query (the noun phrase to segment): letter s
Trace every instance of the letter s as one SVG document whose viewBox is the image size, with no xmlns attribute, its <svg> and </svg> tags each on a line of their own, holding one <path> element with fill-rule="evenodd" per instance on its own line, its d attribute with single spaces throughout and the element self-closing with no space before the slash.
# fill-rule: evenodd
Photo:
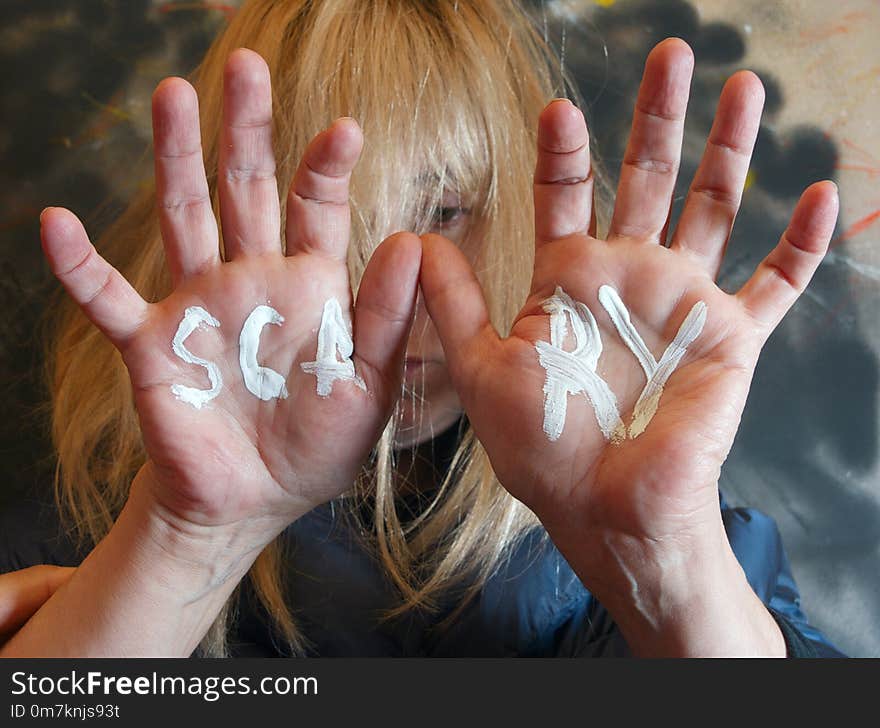
<svg viewBox="0 0 880 728">
<path fill-rule="evenodd" d="M 219 327 L 221 323 L 201 307 L 196 306 L 187 308 L 172 342 L 172 347 L 176 355 L 186 362 L 199 365 L 206 369 L 211 386 L 207 391 L 179 384 L 172 385 L 171 390 L 177 398 L 190 404 L 198 410 L 218 395 L 222 387 L 222 379 L 219 369 L 216 364 L 194 355 L 184 346 L 185 339 L 198 328 L 203 325 Z"/>
</svg>

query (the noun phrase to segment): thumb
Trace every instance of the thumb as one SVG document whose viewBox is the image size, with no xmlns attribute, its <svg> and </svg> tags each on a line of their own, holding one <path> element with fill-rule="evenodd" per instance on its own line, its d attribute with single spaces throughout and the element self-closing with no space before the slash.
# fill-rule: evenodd
<svg viewBox="0 0 880 728">
<path fill-rule="evenodd" d="M 411 233 L 400 232 L 390 236 L 373 252 L 359 286 L 354 315 L 354 347 L 355 357 L 376 373 L 383 382 L 395 382 L 403 375 L 403 360 L 414 316 L 419 270 L 421 259 L 421 244 L 419 238 Z M 394 387 L 392 396 L 397 396 L 399 387 Z"/>
<path fill-rule="evenodd" d="M 459 248 L 445 237 L 434 234 L 424 234 L 422 238 L 422 258 L 420 283 L 427 311 L 435 325 L 454 380 L 461 377 L 467 364 L 482 346 L 500 339 L 491 322 L 482 288 L 468 260 Z"/>
</svg>

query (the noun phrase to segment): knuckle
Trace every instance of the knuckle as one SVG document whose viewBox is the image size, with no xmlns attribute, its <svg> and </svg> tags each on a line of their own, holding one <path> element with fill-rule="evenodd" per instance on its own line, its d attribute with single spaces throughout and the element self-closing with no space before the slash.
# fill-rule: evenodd
<svg viewBox="0 0 880 728">
<path fill-rule="evenodd" d="M 624 165 L 628 167 L 653 174 L 666 175 L 674 174 L 677 168 L 677 163 L 673 160 L 635 155 L 627 155 L 624 159 Z"/>
</svg>

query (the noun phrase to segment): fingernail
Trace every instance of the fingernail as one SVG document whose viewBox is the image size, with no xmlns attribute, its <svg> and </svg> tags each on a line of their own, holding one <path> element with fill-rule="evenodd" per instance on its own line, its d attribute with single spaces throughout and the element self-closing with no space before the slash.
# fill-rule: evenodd
<svg viewBox="0 0 880 728">
<path fill-rule="evenodd" d="M 39 219 L 42 224 L 43 217 L 48 210 L 52 209 L 50 205 L 49 207 L 46 207 L 41 211 Z"/>
<path fill-rule="evenodd" d="M 567 98 L 562 97 L 558 97 L 553 99 L 550 103 L 550 105 L 554 104 L 558 102 L 563 102 L 573 106 L 572 102 Z"/>
</svg>

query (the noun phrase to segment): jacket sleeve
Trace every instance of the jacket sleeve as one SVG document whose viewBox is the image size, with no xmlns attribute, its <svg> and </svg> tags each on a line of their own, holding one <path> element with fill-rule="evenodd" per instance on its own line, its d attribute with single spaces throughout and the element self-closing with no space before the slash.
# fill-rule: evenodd
<svg viewBox="0 0 880 728">
<path fill-rule="evenodd" d="M 722 516 L 729 540 L 750 584 L 779 625 L 785 640 L 789 657 L 845 657 L 816 627 L 812 626 L 801 608 L 799 591 L 793 576 L 777 525 L 771 517 L 753 508 L 731 508 L 721 497 Z"/>
<path fill-rule="evenodd" d="M 753 508 L 730 508 L 721 496 L 720 503 L 724 525 L 733 550 L 750 584 L 779 626 L 785 641 L 788 657 L 845 657 L 818 629 L 812 626 L 800 606 L 800 595 L 785 552 L 777 525 L 772 518 Z M 584 590 L 572 603 L 578 606 L 557 631 L 556 656 L 627 656 L 631 653 L 611 615 Z"/>
</svg>

